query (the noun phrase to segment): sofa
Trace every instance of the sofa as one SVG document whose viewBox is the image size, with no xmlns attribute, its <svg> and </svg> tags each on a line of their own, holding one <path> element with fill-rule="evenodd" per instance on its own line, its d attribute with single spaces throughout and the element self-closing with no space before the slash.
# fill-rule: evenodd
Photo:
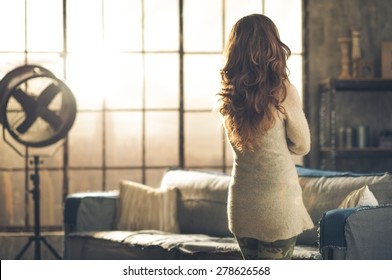
<svg viewBox="0 0 392 280">
<path fill-rule="evenodd" d="M 156 259 L 160 260 L 169 259 L 213 259 L 217 260 L 234 259 L 242 259 L 238 245 L 228 229 L 226 208 L 227 192 L 230 176 L 224 173 L 195 170 L 172 169 L 165 172 L 158 187 L 147 186 L 130 180 L 121 180 L 118 187 L 111 191 L 78 193 L 68 195 L 65 201 L 64 214 L 64 259 L 132 259 L 139 260 Z M 318 170 L 297 166 L 304 203 L 314 223 L 314 228 L 303 232 L 298 238 L 292 259 L 301 260 L 342 259 L 392 259 L 392 244 L 390 236 L 392 229 L 392 173 L 363 174 Z"/>
</svg>

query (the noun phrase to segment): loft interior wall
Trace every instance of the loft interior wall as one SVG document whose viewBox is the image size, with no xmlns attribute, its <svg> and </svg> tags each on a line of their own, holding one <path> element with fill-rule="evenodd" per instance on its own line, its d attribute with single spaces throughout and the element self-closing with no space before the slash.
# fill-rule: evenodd
<svg viewBox="0 0 392 280">
<path fill-rule="evenodd" d="M 376 0 L 369 1 L 363 0 L 347 0 L 343 1 L 337 0 L 324 1 L 314 0 L 304 0 L 304 6 L 305 27 L 304 58 L 305 64 L 304 69 L 305 73 L 304 77 L 305 91 L 305 108 L 310 124 L 312 136 L 312 147 L 310 155 L 306 159 L 307 166 L 316 168 L 319 167 L 319 149 L 318 145 L 319 139 L 319 82 L 327 78 L 339 76 L 341 66 L 341 53 L 337 38 L 343 36 L 349 36 L 351 27 L 358 27 L 360 31 L 360 44 L 363 58 L 373 60 L 373 69 L 375 77 L 381 77 L 381 46 L 382 42 L 392 42 L 392 1 Z"/>
</svg>

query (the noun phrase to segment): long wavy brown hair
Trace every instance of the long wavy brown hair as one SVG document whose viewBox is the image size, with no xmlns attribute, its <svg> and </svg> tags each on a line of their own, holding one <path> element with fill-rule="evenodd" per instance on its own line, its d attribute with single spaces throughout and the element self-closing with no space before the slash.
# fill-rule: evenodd
<svg viewBox="0 0 392 280">
<path fill-rule="evenodd" d="M 281 42 L 277 28 L 270 18 L 260 14 L 253 14 L 241 18 L 233 27 L 229 36 L 225 51 L 226 63 L 221 71 L 222 81 L 222 87 L 219 96 L 219 111 L 224 117 L 229 139 L 238 151 L 253 150 L 256 132 L 260 131 L 264 133 L 274 126 L 277 109 L 284 115 L 285 111 L 281 104 L 285 99 L 287 94 L 285 85 L 288 80 L 288 73 L 286 61 L 291 54 L 289 47 Z"/>
</svg>

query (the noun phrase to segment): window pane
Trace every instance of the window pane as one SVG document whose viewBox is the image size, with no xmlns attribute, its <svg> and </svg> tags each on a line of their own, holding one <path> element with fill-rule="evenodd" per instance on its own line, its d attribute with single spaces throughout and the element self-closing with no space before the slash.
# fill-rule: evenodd
<svg viewBox="0 0 392 280">
<path fill-rule="evenodd" d="M 72 89 L 77 100 L 79 109 L 97 109 L 102 108 L 103 100 L 106 99 L 108 108 L 124 109 L 125 108 L 142 108 L 143 74 L 143 66 L 142 55 L 126 54 L 116 54 L 102 53 L 100 54 L 73 54 L 69 55 L 67 71 L 67 81 Z"/>
<path fill-rule="evenodd" d="M 62 0 L 36 0 L 34 1 L 26 1 L 27 5 L 27 24 L 28 28 L 27 37 L 27 49 L 30 51 L 63 51 L 63 25 Z"/>
<path fill-rule="evenodd" d="M 186 165 L 187 167 L 200 166 L 207 166 L 211 165 L 216 166 L 222 165 L 222 135 L 217 115 L 214 113 L 186 113 L 185 120 L 185 147 Z"/>
<path fill-rule="evenodd" d="M 103 100 L 106 93 L 107 93 L 106 88 L 110 85 L 107 79 L 105 79 L 104 64 L 104 60 L 97 59 L 99 56 L 84 54 L 72 54 L 68 56 L 67 65 L 67 84 L 71 89 L 76 99 L 79 110 L 86 109 L 98 109 L 102 108 Z"/>
<path fill-rule="evenodd" d="M 13 0 L 11 1 L 0 1 L 0 33 L 2 37 L 0 48 L 1 51 L 24 51 L 25 47 L 25 0 Z"/>
<path fill-rule="evenodd" d="M 72 128 L 69 133 L 69 146 L 73 148 L 70 149 L 70 166 L 102 166 L 102 113 L 81 113 L 79 112 Z"/>
<path fill-rule="evenodd" d="M 106 90 L 103 95 L 106 99 L 106 107 L 112 109 L 141 109 L 143 105 L 143 101 L 142 97 L 143 93 L 143 68 L 143 60 L 141 54 L 116 54 L 107 60 L 107 64 L 103 67 L 102 71 L 104 80 L 99 81 L 98 86 L 102 87 Z"/>
<path fill-rule="evenodd" d="M 1 54 L 0 52 L 0 79 L 2 79 L 7 73 L 20 66 L 24 64 L 24 54 L 20 53 L 10 54 Z"/>
<path fill-rule="evenodd" d="M 302 53 L 302 0 L 293 0 L 289 1 L 285 0 L 265 0 L 265 14 L 273 20 L 277 27 L 279 31 L 281 39 L 286 45 L 288 45 L 293 53 Z"/>
<path fill-rule="evenodd" d="M 114 112 L 106 114 L 106 132 L 106 164 L 109 166 L 142 166 L 142 113 L 126 112 Z"/>
<path fill-rule="evenodd" d="M 23 145 L 20 144 L 14 140 L 6 130 L 3 130 L 2 135 L 2 140 L 5 135 L 5 137 L 6 141 L 1 140 L 0 145 L 1 156 L 0 159 L 0 168 L 20 168 L 24 167 L 25 163 L 24 158 L 18 155 L 18 153 L 13 149 L 15 148 L 20 151 L 24 153 L 25 150 Z M 2 126 L 1 129 L 5 129 Z"/>
<path fill-rule="evenodd" d="M 103 24 L 102 13 L 102 0 L 67 0 L 67 37 L 68 51 L 93 50 L 98 48 L 102 48 L 103 32 L 102 28 Z"/>
<path fill-rule="evenodd" d="M 294 84 L 298 91 L 301 96 L 302 96 L 303 92 L 303 81 L 302 74 L 303 70 L 302 63 L 302 56 L 300 55 L 292 55 L 287 62 L 287 65 L 289 69 L 290 73 L 289 78 L 292 84 Z"/>
<path fill-rule="evenodd" d="M 178 0 L 167 0 L 163 1 L 159 0 L 144 0 L 144 4 L 145 20 L 144 25 L 145 37 L 145 49 L 149 51 L 160 51 L 179 50 L 179 15 Z"/>
<path fill-rule="evenodd" d="M 184 0 L 184 9 L 183 13 L 184 25 L 184 50 L 188 52 L 193 51 L 222 51 L 222 17 L 216 15 L 221 15 L 222 7 L 222 1 L 198 0 Z"/>
<path fill-rule="evenodd" d="M 167 172 L 167 168 L 163 169 L 152 169 L 146 170 L 146 185 L 153 187 L 157 187 L 157 189 L 160 185 L 161 180 L 165 172 Z"/>
<path fill-rule="evenodd" d="M 0 171 L 0 186 L 1 184 L 0 193 L 0 226 L 21 226 L 25 224 L 24 220 L 25 216 L 24 198 L 25 192 L 25 173 L 18 171 L 6 172 Z"/>
<path fill-rule="evenodd" d="M 179 104 L 179 62 L 177 54 L 148 54 L 145 59 L 146 69 L 146 108 L 178 108 Z"/>
<path fill-rule="evenodd" d="M 56 77 L 62 80 L 64 76 L 64 61 L 62 57 L 58 54 L 48 53 L 29 53 L 27 56 L 27 64 L 32 64 L 39 65 L 47 69 L 53 73 Z"/>
<path fill-rule="evenodd" d="M 123 180 L 128 180 L 136 182 L 142 183 L 142 170 L 140 169 L 121 169 L 117 170 L 106 170 L 106 186 L 105 190 L 110 191 L 115 190 L 119 190 L 120 181 Z"/>
<path fill-rule="evenodd" d="M 163 165 L 170 166 L 174 166 L 178 165 L 178 145 L 179 117 L 178 112 L 146 112 L 146 164 L 149 166 L 158 166 Z"/>
<path fill-rule="evenodd" d="M 123 51 L 138 51 L 142 50 L 142 13 L 141 0 L 132 1 L 126 0 L 119 0 L 115 1 L 109 0 L 104 0 L 104 27 L 105 45 L 107 49 Z"/>
<path fill-rule="evenodd" d="M 221 55 L 186 55 L 184 60 L 185 90 L 185 109 L 205 109 L 212 110 L 216 104 L 217 94 L 220 89 L 220 82 L 221 78 L 219 70 L 222 66 L 222 59 Z"/>
<path fill-rule="evenodd" d="M 71 170 L 69 173 L 69 194 L 80 192 L 97 191 L 103 191 L 102 180 L 102 170 Z"/>
<path fill-rule="evenodd" d="M 244 16 L 251 14 L 258 13 L 262 13 L 262 1 L 258 0 L 240 0 L 242 1 L 234 0 L 226 0 L 225 11 L 226 12 L 225 17 L 225 30 L 224 39 L 226 40 L 229 34 L 232 27 L 238 20 Z"/>
</svg>

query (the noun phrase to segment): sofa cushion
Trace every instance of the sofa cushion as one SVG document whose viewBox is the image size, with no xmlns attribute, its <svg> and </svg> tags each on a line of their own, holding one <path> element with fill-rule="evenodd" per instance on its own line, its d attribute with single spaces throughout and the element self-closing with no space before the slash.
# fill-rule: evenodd
<svg viewBox="0 0 392 280">
<path fill-rule="evenodd" d="M 123 259 L 134 259 L 138 260 L 149 259 L 161 260 L 168 259 L 241 259 L 241 254 L 234 238 L 228 237 L 216 237 L 200 234 L 175 234 L 164 231 L 152 230 L 142 230 L 138 231 L 111 231 L 85 232 L 73 233 L 69 235 L 69 259 L 112 259 L 116 260 Z"/>
<path fill-rule="evenodd" d="M 171 259 L 194 260 L 201 259 L 208 260 L 206 259 L 224 260 L 231 259 L 238 260 L 242 258 L 238 245 L 234 237 L 217 237 L 201 234 L 174 234 L 166 232 L 154 230 L 143 230 L 139 231 L 108 231 L 72 233 L 68 236 L 69 240 L 69 259 L 107 259 L 118 260 L 123 259 L 134 260 L 153 259 L 158 260 Z M 295 246 L 293 255 L 293 259 L 320 259 L 320 254 L 317 247 Z"/>
<path fill-rule="evenodd" d="M 177 219 L 177 191 L 173 188 L 160 189 L 154 188 L 138 183 L 131 181 L 124 180 L 120 182 L 119 199 L 117 221 L 117 230 L 142 230 L 149 229 L 160 230 L 175 233 L 179 232 L 179 229 Z"/>
<path fill-rule="evenodd" d="M 170 170 L 163 175 L 160 188 L 165 189 L 169 187 L 174 187 L 178 189 L 178 215 L 179 225 L 182 233 L 200 233 L 215 236 L 223 237 L 232 235 L 228 229 L 227 212 L 227 190 L 231 177 L 226 174 L 193 170 Z"/>
<path fill-rule="evenodd" d="M 65 259 L 78 260 L 163 260 L 167 259 L 171 260 L 176 259 L 176 251 L 169 248 L 164 248 L 151 243 L 148 247 L 142 242 L 143 236 L 142 231 L 91 231 L 89 232 L 80 232 L 72 233 L 67 236 L 68 241 L 66 249 L 68 253 Z M 134 245 L 132 242 L 133 236 L 136 239 Z"/>
</svg>

